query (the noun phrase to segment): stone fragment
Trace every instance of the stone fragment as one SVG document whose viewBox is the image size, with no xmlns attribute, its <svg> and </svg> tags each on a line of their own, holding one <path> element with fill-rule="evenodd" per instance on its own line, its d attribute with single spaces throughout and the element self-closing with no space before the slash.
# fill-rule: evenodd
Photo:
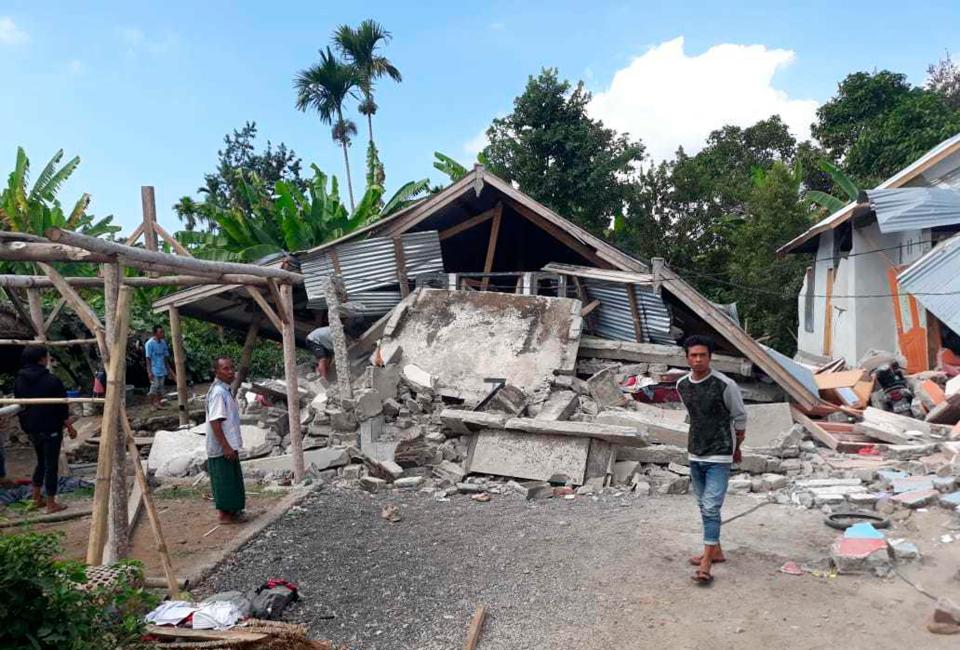
<svg viewBox="0 0 960 650">
<path fill-rule="evenodd" d="M 891 486 L 894 494 L 900 494 L 917 490 L 932 490 L 934 487 L 931 477 L 923 476 L 912 476 L 907 478 L 895 479 Z"/>
<path fill-rule="evenodd" d="M 396 479 L 402 476 L 404 471 L 402 467 L 394 461 L 388 460 L 382 460 L 377 463 L 381 468 L 389 474 L 392 478 Z"/>
<path fill-rule="evenodd" d="M 886 454 L 887 458 L 898 460 L 915 460 L 927 455 L 932 454 L 936 449 L 936 443 L 929 444 L 909 445 L 888 445 L 886 449 Z"/>
<path fill-rule="evenodd" d="M 657 482 L 657 490 L 658 494 L 669 495 L 678 495 L 687 494 L 690 486 L 690 476 L 682 476 L 668 475 L 671 477 Z"/>
<path fill-rule="evenodd" d="M 561 390 L 552 392 L 536 416 L 537 419 L 556 421 L 568 420 L 575 411 L 579 402 L 577 394 L 570 390 Z"/>
<path fill-rule="evenodd" d="M 731 478 L 728 483 L 728 492 L 734 494 L 746 494 L 750 492 L 752 488 L 752 482 L 750 478 L 745 478 L 737 477 L 735 478 Z"/>
<path fill-rule="evenodd" d="M 359 464 L 350 464 L 352 465 L 347 465 L 341 468 L 341 477 L 345 479 L 359 479 L 363 470 L 363 466 Z"/>
<path fill-rule="evenodd" d="M 371 365 L 366 368 L 365 372 L 364 381 L 367 387 L 372 389 L 379 393 L 383 400 L 394 399 L 397 397 L 400 374 L 400 370 L 398 364 L 390 363 L 380 367 Z"/>
<path fill-rule="evenodd" d="M 466 494 L 478 494 L 485 491 L 485 486 L 477 483 L 461 482 L 456 484 L 456 487 L 459 493 Z"/>
<path fill-rule="evenodd" d="M 517 416 L 522 414 L 527 405 L 528 398 L 524 391 L 517 387 L 511 384 L 504 384 L 493 396 L 487 404 L 487 410 L 497 411 Z"/>
<path fill-rule="evenodd" d="M 441 478 L 445 478 L 454 483 L 458 483 L 462 481 L 466 473 L 463 467 L 451 461 L 444 460 L 436 466 L 433 469 L 434 474 Z"/>
<path fill-rule="evenodd" d="M 618 405 L 625 399 L 616 380 L 618 365 L 610 365 L 592 376 L 587 381 L 587 386 L 590 394 L 597 403 L 606 406 L 611 406 Z"/>
<path fill-rule="evenodd" d="M 831 560 L 839 573 L 844 574 L 869 572 L 873 570 L 889 567 L 890 557 L 886 539 L 855 539 L 839 537 L 831 547 Z"/>
<path fill-rule="evenodd" d="M 627 484 L 638 469 L 640 462 L 631 460 L 614 462 L 613 471 L 614 480 L 618 484 Z"/>
<path fill-rule="evenodd" d="M 690 476 L 690 471 L 689 467 L 676 463 L 672 462 L 668 464 L 667 469 L 669 471 L 682 476 Z"/>
<path fill-rule="evenodd" d="M 436 388 L 438 381 L 436 377 L 414 364 L 407 364 L 402 367 L 401 377 L 410 388 L 418 393 L 426 393 L 433 394 Z"/>
<path fill-rule="evenodd" d="M 960 624 L 960 606 L 950 599 L 942 596 L 936 603 L 933 616 L 934 621 L 940 623 L 949 623 Z"/>
<path fill-rule="evenodd" d="M 907 508 L 914 509 L 926 506 L 938 498 L 939 494 L 936 490 L 930 489 L 928 490 L 917 490 L 903 493 L 893 497 L 891 500 Z"/>
<path fill-rule="evenodd" d="M 850 494 L 845 497 L 851 506 L 862 509 L 870 509 L 874 508 L 879 498 L 877 494 L 868 492 L 866 493 L 860 493 Z"/>
<path fill-rule="evenodd" d="M 383 411 L 383 402 L 380 393 L 373 389 L 359 390 L 354 394 L 355 404 L 355 411 L 357 419 L 362 422 L 373 417 L 380 415 Z"/>
<path fill-rule="evenodd" d="M 942 493 L 947 493 L 952 491 L 956 486 L 957 482 L 957 478 L 953 476 L 935 476 L 931 479 L 934 489 L 935 489 Z"/>
<path fill-rule="evenodd" d="M 956 491 L 948 494 L 944 494 L 939 497 L 938 501 L 941 506 L 955 511 L 957 507 L 960 507 L 960 491 Z"/>
<path fill-rule="evenodd" d="M 889 469 L 881 469 L 876 472 L 878 480 L 879 480 L 884 488 L 888 488 L 892 484 L 894 480 L 908 478 L 909 474 L 901 470 Z"/>
<path fill-rule="evenodd" d="M 904 540 L 899 540 L 895 541 L 891 541 L 891 547 L 893 550 L 895 558 L 899 561 L 915 560 L 920 558 L 920 553 L 918 548 L 915 543 Z"/>
<path fill-rule="evenodd" d="M 320 471 L 345 465 L 350 461 L 349 453 L 342 447 L 323 447 L 304 451 L 304 468 L 311 468 L 315 471 Z M 293 471 L 293 454 L 286 454 L 242 461 L 241 466 L 245 471 L 268 473 L 266 472 Z"/>
<path fill-rule="evenodd" d="M 189 431 L 156 431 L 147 461 L 147 467 L 161 477 L 168 476 L 178 477 L 197 472 L 206 460 L 206 438 L 202 433 L 203 429 L 196 428 Z"/>
<path fill-rule="evenodd" d="M 417 488 L 424 483 L 424 478 L 420 476 L 410 476 L 396 479 L 393 483 L 393 487 L 399 489 L 413 489 Z"/>
<path fill-rule="evenodd" d="M 652 493 L 652 487 L 650 483 L 642 480 L 638 480 L 634 485 L 634 490 L 638 495 L 645 496 L 650 496 Z"/>
<path fill-rule="evenodd" d="M 330 419 L 331 428 L 338 432 L 352 432 L 356 430 L 358 425 L 356 417 L 352 411 L 346 411 L 340 408 L 328 406 L 326 412 Z"/>
<path fill-rule="evenodd" d="M 779 490 L 787 486 L 788 480 L 786 476 L 768 473 L 762 476 L 762 487 L 764 491 L 774 491 Z"/>
<path fill-rule="evenodd" d="M 668 465 L 669 463 L 688 464 L 689 460 L 689 456 L 687 450 L 680 447 L 668 445 L 650 445 L 650 446 L 638 448 L 620 448 L 617 452 L 617 456 L 618 460 L 635 460 L 645 464 L 657 464 Z"/>
<path fill-rule="evenodd" d="M 551 497 L 553 493 L 552 487 L 550 483 L 543 481 L 510 481 L 508 484 L 509 487 L 529 500 L 547 498 Z"/>
<path fill-rule="evenodd" d="M 388 398 L 382 402 L 382 411 L 385 416 L 389 418 L 394 418 L 398 416 L 401 407 L 399 402 L 394 398 Z"/>
<path fill-rule="evenodd" d="M 373 493 L 375 493 L 386 487 L 387 481 L 383 479 L 371 476 L 364 476 L 360 478 L 360 487 L 364 490 Z"/>
</svg>

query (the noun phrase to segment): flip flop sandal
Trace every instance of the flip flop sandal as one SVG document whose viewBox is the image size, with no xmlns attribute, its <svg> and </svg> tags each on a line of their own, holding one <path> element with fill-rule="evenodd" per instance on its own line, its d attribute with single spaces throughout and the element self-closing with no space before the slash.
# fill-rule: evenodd
<svg viewBox="0 0 960 650">
<path fill-rule="evenodd" d="M 712 583 L 713 577 L 710 573 L 701 571 L 697 571 L 694 576 L 691 577 L 693 581 L 697 584 L 702 586 L 706 586 Z"/>
<path fill-rule="evenodd" d="M 699 566 L 702 560 L 702 556 L 698 556 L 692 557 L 689 560 L 690 565 L 695 566 Z M 725 558 L 716 559 L 712 560 L 712 564 L 724 563 L 726 560 Z"/>
</svg>

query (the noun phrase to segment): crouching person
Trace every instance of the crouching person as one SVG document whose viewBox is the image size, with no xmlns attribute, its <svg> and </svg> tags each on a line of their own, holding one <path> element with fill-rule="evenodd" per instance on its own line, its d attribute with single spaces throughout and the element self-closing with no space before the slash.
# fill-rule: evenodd
<svg viewBox="0 0 960 650">
<path fill-rule="evenodd" d="M 239 404 L 229 388 L 235 376 L 233 361 L 225 356 L 216 359 L 214 369 L 215 379 L 206 396 L 206 434 L 207 468 L 220 523 L 225 524 L 241 523 L 246 520 L 243 514 L 245 506 L 245 491 L 239 455 L 242 444 Z"/>
</svg>

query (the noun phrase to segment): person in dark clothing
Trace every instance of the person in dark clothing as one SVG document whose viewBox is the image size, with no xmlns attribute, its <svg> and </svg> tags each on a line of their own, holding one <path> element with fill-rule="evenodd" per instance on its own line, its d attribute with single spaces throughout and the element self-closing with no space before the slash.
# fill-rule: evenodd
<svg viewBox="0 0 960 650">
<path fill-rule="evenodd" d="M 51 514 L 67 507 L 56 502 L 58 483 L 58 467 L 64 427 L 73 439 L 77 434 L 73 427 L 68 404 L 58 404 L 25 406 L 19 413 L 20 426 L 32 442 L 37 458 L 37 464 L 32 477 L 33 498 L 37 508 L 44 506 L 43 489 L 46 494 L 46 512 Z M 22 365 L 15 382 L 14 395 L 18 398 L 53 398 L 66 397 L 66 390 L 61 380 L 48 370 L 49 356 L 45 347 L 32 346 L 25 349 L 21 357 Z"/>
</svg>

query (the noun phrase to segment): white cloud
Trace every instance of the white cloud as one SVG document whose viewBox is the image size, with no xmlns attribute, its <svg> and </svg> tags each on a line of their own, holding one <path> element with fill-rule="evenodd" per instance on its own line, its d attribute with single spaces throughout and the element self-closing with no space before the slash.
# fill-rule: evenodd
<svg viewBox="0 0 960 650">
<path fill-rule="evenodd" d="M 84 70 L 84 65 L 82 61 L 75 59 L 68 62 L 67 66 L 67 70 L 72 74 L 81 74 Z"/>
<path fill-rule="evenodd" d="M 144 52 L 154 55 L 162 55 L 172 50 L 178 43 L 178 38 L 176 34 L 169 32 L 165 33 L 161 36 L 155 35 L 149 35 L 139 28 L 131 26 L 126 26 L 117 29 L 117 34 L 121 42 L 127 46 L 127 55 L 132 56 L 139 52 Z"/>
<path fill-rule="evenodd" d="M 690 56 L 685 53 L 683 36 L 652 48 L 615 73 L 609 88 L 596 93 L 588 109 L 591 115 L 602 120 L 607 126 L 642 139 L 650 155 L 657 160 L 670 159 L 680 145 L 690 154 L 698 151 L 711 131 L 727 124 L 749 126 L 774 114 L 779 114 L 795 137 L 808 139 L 819 101 L 808 99 L 794 99 L 771 85 L 773 74 L 794 61 L 795 55 L 792 50 L 770 49 L 763 45 L 719 44 L 699 55 Z"/>
<path fill-rule="evenodd" d="M 12 18 L 8 17 L 0 17 L 0 44 L 13 45 L 24 43 L 29 40 L 29 35 L 15 24 Z"/>
<path fill-rule="evenodd" d="M 464 143 L 463 148 L 464 152 L 474 158 L 489 144 L 485 127 L 484 129 Z"/>
</svg>

